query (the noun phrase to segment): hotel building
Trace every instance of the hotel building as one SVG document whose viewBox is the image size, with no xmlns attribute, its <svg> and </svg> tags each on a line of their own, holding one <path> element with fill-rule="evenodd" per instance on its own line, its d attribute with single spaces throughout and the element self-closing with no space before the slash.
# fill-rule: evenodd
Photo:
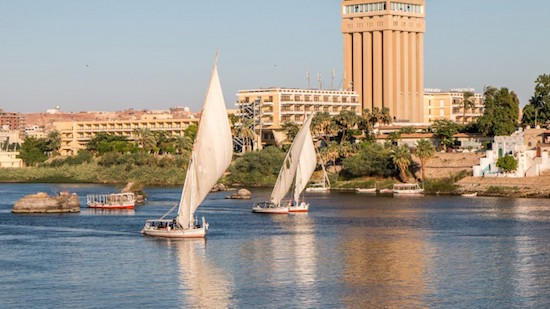
<svg viewBox="0 0 550 309">
<path fill-rule="evenodd" d="M 344 0 L 341 4 L 342 23 L 341 27 L 344 38 L 344 89 L 357 92 L 363 109 L 370 109 L 388 107 L 395 122 L 422 122 L 424 117 L 423 104 L 423 35 L 425 31 L 425 0 L 417 0 L 384 1 L 378 0 Z"/>
<path fill-rule="evenodd" d="M 308 114 L 318 112 L 326 112 L 333 116 L 338 114 L 342 111 L 351 111 L 357 114 L 361 114 L 362 110 L 359 102 L 357 93 L 350 91 L 285 88 L 267 88 L 265 89 L 241 90 L 237 93 L 238 99 L 236 104 L 239 110 L 237 115 L 247 118 L 252 119 L 255 127 L 262 140 L 261 144 L 273 144 L 282 142 L 285 138 L 281 130 L 282 126 L 285 122 L 291 122 L 301 125 L 305 120 Z"/>
<path fill-rule="evenodd" d="M 460 124 L 474 122 L 483 115 L 485 106 L 482 94 L 475 94 L 471 99 L 475 106 L 467 108 L 465 114 L 462 103 L 464 99 L 464 91 L 473 91 L 473 89 L 459 89 L 443 92 L 438 89 L 426 89 L 424 97 L 424 123 L 433 123 L 434 121 L 444 119 L 453 121 Z"/>
<path fill-rule="evenodd" d="M 124 136 L 129 140 L 136 140 L 137 136 L 134 129 L 148 129 L 152 131 L 163 131 L 170 135 L 183 136 L 186 128 L 192 124 L 198 124 L 198 118 L 173 119 L 170 115 L 143 115 L 140 120 L 125 120 L 103 121 L 55 122 L 53 126 L 55 130 L 59 131 L 62 139 L 60 151 L 61 155 L 72 155 L 77 154 L 78 150 L 85 149 L 88 142 L 99 133 L 106 133 Z"/>
</svg>

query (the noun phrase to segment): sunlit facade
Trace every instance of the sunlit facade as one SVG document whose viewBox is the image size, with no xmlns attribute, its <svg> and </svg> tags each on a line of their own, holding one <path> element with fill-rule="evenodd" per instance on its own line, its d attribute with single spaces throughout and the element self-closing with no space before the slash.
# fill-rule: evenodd
<svg viewBox="0 0 550 309">
<path fill-rule="evenodd" d="M 425 12 L 425 0 L 391 1 L 369 0 L 343 0 L 342 5 L 342 30 L 344 38 L 344 89 L 357 91 L 363 109 L 367 108 L 371 110 L 375 107 L 381 108 L 388 107 L 395 122 L 411 122 L 418 123 L 423 121 L 423 45 L 425 26 L 424 16 Z"/>
<path fill-rule="evenodd" d="M 467 108 L 465 112 L 462 102 L 464 99 L 464 91 L 446 91 L 442 92 L 437 90 L 429 90 L 427 89 L 424 95 L 424 123 L 432 123 L 437 120 L 451 120 L 461 124 L 474 122 L 483 115 L 485 106 L 482 94 L 475 94 L 471 99 L 474 105 Z"/>
<path fill-rule="evenodd" d="M 170 135 L 180 136 L 184 136 L 184 131 L 189 125 L 198 123 L 198 118 L 172 119 L 168 117 L 157 117 L 149 116 L 139 120 L 91 121 L 69 122 L 55 122 L 54 127 L 61 135 L 61 146 L 60 151 L 61 155 L 72 155 L 77 154 L 78 150 L 85 149 L 88 142 L 99 133 L 107 133 L 125 137 L 129 140 L 137 140 L 136 129 L 148 129 L 152 131 L 162 131 Z"/>
</svg>

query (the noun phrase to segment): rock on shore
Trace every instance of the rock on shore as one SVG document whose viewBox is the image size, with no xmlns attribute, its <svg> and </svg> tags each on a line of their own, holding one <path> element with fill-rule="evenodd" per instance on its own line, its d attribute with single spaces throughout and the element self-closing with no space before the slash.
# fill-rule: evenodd
<svg viewBox="0 0 550 309">
<path fill-rule="evenodd" d="M 52 197 L 43 192 L 40 192 L 35 194 L 27 195 L 17 201 L 12 209 L 12 213 L 65 213 L 80 212 L 80 205 L 78 197 L 75 193 L 62 192 L 57 196 Z"/>
<path fill-rule="evenodd" d="M 251 193 L 249 190 L 245 189 L 241 189 L 237 191 L 237 192 L 230 195 L 225 198 L 230 199 L 250 199 L 251 197 Z"/>
</svg>

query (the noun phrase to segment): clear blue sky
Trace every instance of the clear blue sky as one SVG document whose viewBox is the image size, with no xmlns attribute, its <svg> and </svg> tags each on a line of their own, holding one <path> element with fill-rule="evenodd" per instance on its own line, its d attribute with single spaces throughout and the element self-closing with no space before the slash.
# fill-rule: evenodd
<svg viewBox="0 0 550 309">
<path fill-rule="evenodd" d="M 145 0 L 48 0 L 0 0 L 0 109 L 20 112 L 43 111 L 59 104 L 64 111 L 140 109 L 165 109 L 172 106 L 189 106 L 195 111 L 200 110 L 216 48 L 220 50 L 219 70 L 227 105 L 233 109 L 237 90 L 261 87 L 306 87 L 305 71 L 310 70 L 312 85 L 316 85 L 316 74 L 321 73 L 325 87 L 330 86 L 332 68 L 336 69 L 335 87 L 340 83 L 342 72 L 342 36 L 340 30 L 340 0 L 286 0 L 268 1 L 246 0 L 223 1 Z M 550 1 L 542 0 L 427 0 L 427 31 L 425 37 L 425 87 L 446 89 L 453 88 L 473 87 L 480 92 L 485 85 L 506 86 L 517 92 L 523 106 L 533 93 L 534 81 L 540 73 L 550 73 Z"/>
</svg>

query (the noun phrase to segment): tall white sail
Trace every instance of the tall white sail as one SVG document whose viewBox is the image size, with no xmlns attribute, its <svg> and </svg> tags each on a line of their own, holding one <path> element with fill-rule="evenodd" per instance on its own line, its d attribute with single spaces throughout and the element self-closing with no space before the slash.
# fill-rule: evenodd
<svg viewBox="0 0 550 309">
<path fill-rule="evenodd" d="M 294 201 L 298 204 L 300 195 L 306 187 L 309 181 L 309 180 L 315 169 L 317 164 L 316 159 L 316 153 L 315 148 L 311 134 L 310 128 L 308 126 L 306 137 L 299 160 L 295 180 Z"/>
<path fill-rule="evenodd" d="M 185 228 L 189 228 L 193 220 L 193 215 L 195 211 L 228 167 L 232 158 L 233 144 L 230 126 L 217 69 L 217 65 L 216 61 L 213 68 L 208 90 L 205 99 L 201 116 L 185 181 L 178 211 L 177 222 Z"/>
<path fill-rule="evenodd" d="M 307 136 L 311 134 L 309 129 L 313 115 L 312 113 L 307 119 L 297 134 L 285 158 L 277 179 L 276 183 L 272 192 L 270 201 L 275 204 L 279 204 L 282 199 L 288 192 L 292 184 L 298 165 L 301 152 Z"/>
</svg>

